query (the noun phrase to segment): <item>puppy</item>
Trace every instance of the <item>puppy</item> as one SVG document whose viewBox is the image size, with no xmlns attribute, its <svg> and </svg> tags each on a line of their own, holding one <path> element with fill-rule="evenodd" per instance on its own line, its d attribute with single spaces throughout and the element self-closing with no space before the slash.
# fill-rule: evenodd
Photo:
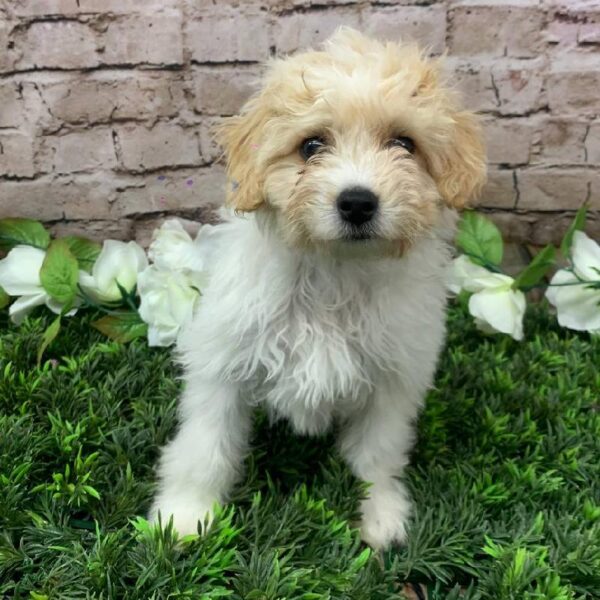
<svg viewBox="0 0 600 600">
<path fill-rule="evenodd" d="M 415 420 L 432 380 L 445 332 L 445 271 L 449 258 L 455 211 L 479 190 L 485 179 L 485 157 L 477 120 L 459 107 L 455 94 L 439 83 L 439 66 L 411 45 L 376 42 L 350 29 L 341 29 L 319 50 L 271 62 L 262 90 L 220 129 L 231 185 L 227 202 L 235 211 L 217 230 L 208 284 L 193 322 L 183 334 L 177 347 L 185 369 L 185 387 L 180 405 L 178 433 L 163 451 L 159 466 L 159 485 L 150 518 L 174 519 L 174 527 L 182 534 L 198 531 L 198 521 L 208 519 L 215 503 L 225 502 L 239 474 L 248 446 L 253 406 L 262 405 L 274 419 L 286 418 L 299 434 L 318 435 L 335 424 L 339 430 L 339 450 L 355 475 L 371 485 L 362 506 L 361 538 L 376 549 L 405 540 L 410 501 L 400 479 L 414 439 Z"/>
</svg>

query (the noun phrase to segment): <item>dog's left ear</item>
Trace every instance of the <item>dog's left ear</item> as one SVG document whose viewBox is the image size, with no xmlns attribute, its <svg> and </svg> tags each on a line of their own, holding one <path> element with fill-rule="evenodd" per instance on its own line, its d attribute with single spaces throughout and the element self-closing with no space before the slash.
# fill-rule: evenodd
<svg viewBox="0 0 600 600">
<path fill-rule="evenodd" d="M 227 173 L 229 180 L 226 199 L 226 204 L 232 207 L 235 211 L 250 212 L 260 207 L 265 202 L 263 187 L 264 182 L 263 171 L 258 160 L 260 144 L 259 136 L 264 127 L 269 115 L 264 103 L 259 97 L 255 97 L 246 104 L 240 115 L 228 118 L 216 130 L 216 137 L 225 150 L 227 161 Z"/>
<path fill-rule="evenodd" d="M 437 154 L 431 167 L 432 173 L 442 197 L 452 208 L 461 208 L 477 196 L 486 180 L 486 158 L 482 132 L 477 118 L 472 113 L 456 111 L 452 116 L 453 123 L 449 137 L 444 146 Z"/>
</svg>

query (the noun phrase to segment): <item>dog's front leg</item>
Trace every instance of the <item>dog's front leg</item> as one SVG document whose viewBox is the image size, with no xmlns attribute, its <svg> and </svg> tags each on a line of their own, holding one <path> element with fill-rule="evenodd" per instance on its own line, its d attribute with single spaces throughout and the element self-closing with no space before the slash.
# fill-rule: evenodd
<svg viewBox="0 0 600 600">
<path fill-rule="evenodd" d="M 158 468 L 159 480 L 158 489 L 150 515 L 151 520 L 157 521 L 159 511 L 164 524 L 172 514 L 175 529 L 182 535 L 197 532 L 198 521 L 210 520 L 214 504 L 224 502 L 240 470 L 247 446 L 250 426 L 249 408 L 240 402 L 238 385 L 220 382 L 209 382 L 188 378 L 181 401 L 179 414 L 180 426 L 175 438 L 164 448 Z"/>
<path fill-rule="evenodd" d="M 404 485 L 398 478 L 408 461 L 408 454 L 414 439 L 414 420 L 418 411 L 419 397 L 410 397 L 405 390 L 388 382 L 377 389 L 364 409 L 352 415 L 341 430 L 340 451 L 356 476 L 371 484 L 367 497 L 361 502 L 361 538 L 373 548 L 380 549 L 405 541 L 407 520 L 410 512 L 410 501 Z"/>
</svg>

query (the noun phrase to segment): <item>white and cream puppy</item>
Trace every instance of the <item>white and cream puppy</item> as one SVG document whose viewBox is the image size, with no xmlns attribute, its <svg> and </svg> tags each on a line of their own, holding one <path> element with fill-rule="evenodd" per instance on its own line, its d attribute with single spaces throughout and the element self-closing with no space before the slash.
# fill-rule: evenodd
<svg viewBox="0 0 600 600">
<path fill-rule="evenodd" d="M 414 440 L 415 421 L 433 377 L 445 332 L 445 275 L 456 210 L 478 191 L 485 179 L 485 159 L 479 126 L 474 116 L 460 108 L 456 95 L 440 82 L 438 61 L 427 60 L 415 46 L 373 41 L 352 30 L 341 29 L 318 51 L 309 51 L 271 62 L 262 89 L 220 131 L 232 183 L 227 202 L 235 212 L 217 229 L 209 282 L 194 320 L 182 336 L 177 349 L 185 370 L 185 388 L 180 402 L 179 429 L 160 458 L 158 489 L 150 517 L 173 521 L 180 534 L 195 533 L 217 503 L 225 502 L 240 473 L 248 447 L 252 408 L 262 404 L 274 419 L 286 418 L 298 433 L 318 435 L 335 424 L 339 430 L 339 450 L 356 476 L 371 484 L 362 506 L 362 539 L 378 549 L 405 540 L 410 501 L 400 478 Z"/>
</svg>

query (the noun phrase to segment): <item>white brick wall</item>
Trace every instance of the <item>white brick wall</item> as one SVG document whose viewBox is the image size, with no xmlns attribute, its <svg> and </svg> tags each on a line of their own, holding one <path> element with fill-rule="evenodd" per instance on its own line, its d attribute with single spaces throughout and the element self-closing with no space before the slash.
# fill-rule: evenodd
<svg viewBox="0 0 600 600">
<path fill-rule="evenodd" d="M 209 129 L 224 116 L 234 114 L 253 90 L 262 59 L 319 42 L 340 25 L 348 24 L 385 39 L 416 39 L 436 54 L 446 51 L 449 77 L 464 93 L 467 105 L 483 114 L 491 174 L 481 202 L 512 239 L 544 243 L 557 240 L 577 207 L 587 198 L 593 210 L 589 229 L 600 234 L 600 0 L 252 0 L 0 0 L 0 216 L 27 216 L 45 219 L 58 231 L 84 232 L 95 237 L 144 237 L 166 213 L 199 220 L 211 220 L 223 194 L 224 177 L 219 154 Z"/>
</svg>

